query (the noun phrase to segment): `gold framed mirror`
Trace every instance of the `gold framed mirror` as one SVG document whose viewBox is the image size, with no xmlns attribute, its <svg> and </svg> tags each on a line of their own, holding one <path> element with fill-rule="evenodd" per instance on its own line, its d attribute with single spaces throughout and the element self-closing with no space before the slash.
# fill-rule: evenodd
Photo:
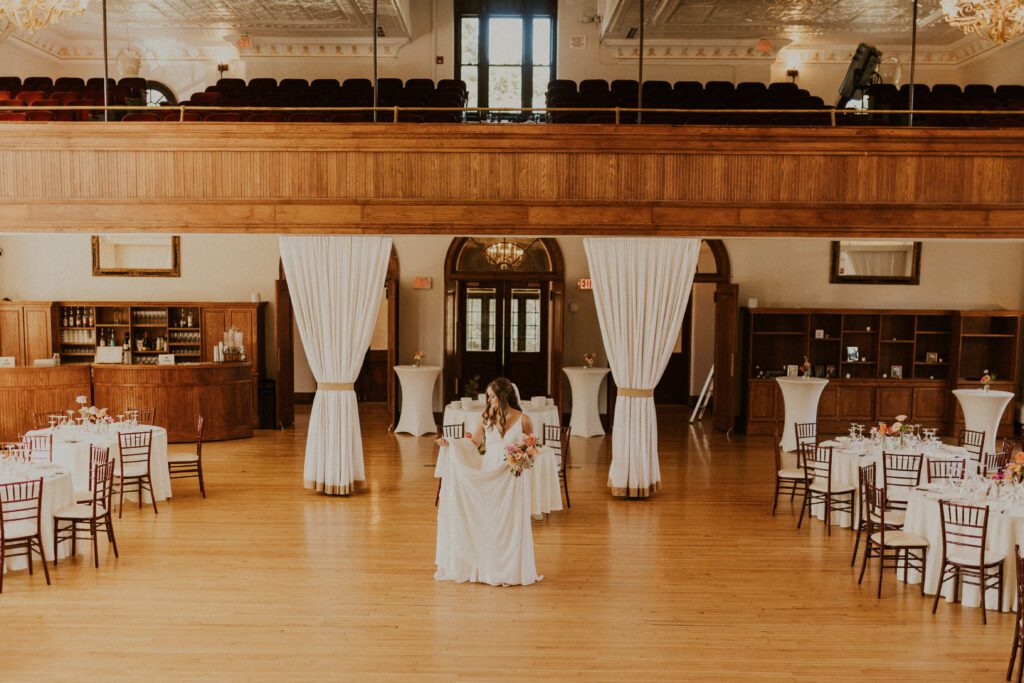
<svg viewBox="0 0 1024 683">
<path fill-rule="evenodd" d="M 92 256 L 93 276 L 160 277 L 180 277 L 180 236 L 160 235 L 110 235 L 110 236 L 92 236 Z"/>
<path fill-rule="evenodd" d="M 868 284 L 897 284 L 918 285 L 920 280 L 921 242 L 885 240 L 844 240 L 832 241 L 830 283 Z"/>
</svg>

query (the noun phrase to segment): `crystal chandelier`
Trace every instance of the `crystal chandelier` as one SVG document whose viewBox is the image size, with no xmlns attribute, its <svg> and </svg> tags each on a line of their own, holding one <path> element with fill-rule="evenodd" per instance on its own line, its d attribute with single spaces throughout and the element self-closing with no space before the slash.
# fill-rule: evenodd
<svg viewBox="0 0 1024 683">
<path fill-rule="evenodd" d="M 967 34 L 974 33 L 997 44 L 1001 44 L 1019 35 L 1024 32 L 1024 0 L 942 0 L 941 5 L 947 23 Z"/>
<path fill-rule="evenodd" d="M 503 239 L 486 247 L 484 251 L 486 260 L 500 270 L 513 270 L 521 265 L 525 255 L 525 251 L 519 244 Z"/>
<path fill-rule="evenodd" d="M 53 21 L 65 16 L 84 13 L 90 0 L 0 0 L 0 13 L 8 19 L 15 27 L 32 32 L 45 28 Z"/>
</svg>

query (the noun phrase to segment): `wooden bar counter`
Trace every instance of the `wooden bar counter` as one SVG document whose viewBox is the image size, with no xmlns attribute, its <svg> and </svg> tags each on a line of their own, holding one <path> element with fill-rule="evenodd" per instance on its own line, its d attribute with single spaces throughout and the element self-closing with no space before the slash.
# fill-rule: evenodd
<svg viewBox="0 0 1024 683">
<path fill-rule="evenodd" d="M 204 440 L 220 440 L 252 437 L 253 371 L 251 362 L 239 363 L 205 363 L 174 365 L 92 365 L 93 405 L 117 411 L 126 406 L 156 408 L 156 423 L 166 428 L 170 443 L 195 441 L 198 415 L 204 415 Z"/>
<path fill-rule="evenodd" d="M 0 438 L 14 440 L 21 434 L 33 428 L 33 412 L 61 411 L 77 407 L 75 397 L 91 395 L 90 378 L 90 369 L 88 365 L 65 365 L 56 367 L 24 367 L 0 368 Z"/>
</svg>

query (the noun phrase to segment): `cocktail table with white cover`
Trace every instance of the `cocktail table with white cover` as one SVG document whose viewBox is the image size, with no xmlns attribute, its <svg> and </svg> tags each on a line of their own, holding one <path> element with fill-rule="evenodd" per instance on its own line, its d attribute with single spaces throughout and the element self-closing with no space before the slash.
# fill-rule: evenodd
<svg viewBox="0 0 1024 683">
<path fill-rule="evenodd" d="M 75 503 L 75 488 L 72 482 L 71 473 L 67 467 L 54 464 L 27 464 L 14 466 L 0 465 L 0 483 L 10 483 L 43 478 L 42 500 L 40 522 L 43 550 L 47 560 L 53 561 L 53 517 L 54 513 Z M 5 570 L 18 570 L 27 568 L 27 558 L 20 556 L 8 559 L 5 563 Z M 68 556 L 71 549 L 70 540 L 60 544 L 58 548 L 58 560 Z M 36 563 L 39 557 L 34 557 L 32 562 Z"/>
<path fill-rule="evenodd" d="M 859 468 L 871 464 L 876 464 L 876 486 L 884 486 L 884 471 L 883 453 L 906 455 L 923 455 L 921 474 L 921 482 L 927 482 L 928 462 L 934 460 L 964 460 L 965 473 L 976 471 L 978 462 L 961 447 L 943 444 L 933 448 L 920 445 L 912 447 L 895 445 L 873 447 L 869 440 L 851 442 L 845 437 L 838 437 L 843 440 L 825 440 L 820 445 L 833 447 L 832 479 L 833 489 L 845 486 L 857 487 L 859 483 Z M 852 519 L 848 513 L 832 513 L 832 524 L 847 527 L 852 526 Z M 824 520 L 824 505 L 815 505 L 812 514 Z M 860 497 L 854 494 L 854 510 L 859 515 Z"/>
<path fill-rule="evenodd" d="M 158 502 L 170 498 L 172 494 L 167 458 L 167 432 L 163 427 L 148 425 L 131 426 L 128 422 L 110 424 L 108 429 L 101 427 L 96 430 L 79 426 L 58 428 L 54 431 L 49 428 L 31 430 L 27 435 L 42 435 L 54 433 L 53 452 L 53 462 L 70 468 L 75 491 L 88 491 L 89 478 L 90 446 L 108 448 L 112 459 L 116 461 L 115 472 L 120 470 L 119 432 L 152 431 L 152 441 L 150 459 L 150 474 L 155 498 Z M 126 500 L 137 500 L 134 493 L 125 493 Z M 148 492 L 144 492 L 143 502 L 151 502 Z"/>
<path fill-rule="evenodd" d="M 1014 545 L 1024 546 L 1024 505 L 997 500 L 991 497 L 978 497 L 966 496 L 945 485 L 924 485 L 910 494 L 904 526 L 905 531 L 921 536 L 930 542 L 927 554 L 925 594 L 934 595 L 938 586 L 942 559 L 942 528 L 939 504 L 939 499 L 975 506 L 989 506 L 986 548 L 986 561 L 998 554 L 1003 555 L 1004 584 L 1001 604 L 997 605 L 996 590 L 986 591 L 986 608 L 1013 612 L 1016 606 L 1016 570 L 1014 558 Z M 980 592 L 976 586 L 962 585 L 960 597 L 963 605 L 973 607 L 980 606 Z M 947 580 L 943 587 L 943 598 L 953 600 L 953 581 Z M 921 583 L 920 572 L 910 571 L 909 583 Z"/>
<path fill-rule="evenodd" d="M 985 439 L 982 452 L 985 454 L 996 453 L 996 436 L 1002 415 L 1010 401 L 1014 396 L 1013 392 L 999 391 L 988 391 L 977 389 L 957 389 L 952 392 L 958 400 L 964 413 L 966 429 L 985 432 Z"/>
<path fill-rule="evenodd" d="M 529 476 L 531 480 L 531 515 L 535 517 L 548 513 L 562 510 L 560 482 L 559 484 L 557 456 L 550 447 L 543 446 L 538 449 L 533 468 L 525 471 L 521 476 Z M 437 462 L 434 472 L 435 478 L 441 478 L 447 466 L 445 460 L 448 456 L 448 447 L 440 447 Z M 514 475 L 509 471 L 509 477 Z"/>
<path fill-rule="evenodd" d="M 776 379 L 782 392 L 785 409 L 785 413 L 781 446 L 782 450 L 789 452 L 797 449 L 797 441 L 794 423 L 816 423 L 818 402 L 823 391 L 829 380 L 822 378 L 802 377 L 804 378 L 778 377 Z"/>
<path fill-rule="evenodd" d="M 402 395 L 400 419 L 394 431 L 416 435 L 434 434 L 436 430 L 433 414 L 433 405 L 434 385 L 441 370 L 440 366 L 429 366 L 399 365 L 393 367 L 400 381 Z"/>
<path fill-rule="evenodd" d="M 573 436 L 589 437 L 594 436 L 601 436 L 605 434 L 600 418 L 598 398 L 600 387 L 606 375 L 611 371 L 607 368 L 564 367 L 563 371 L 568 377 L 572 394 L 572 409 L 570 421 L 571 432 Z"/>
</svg>

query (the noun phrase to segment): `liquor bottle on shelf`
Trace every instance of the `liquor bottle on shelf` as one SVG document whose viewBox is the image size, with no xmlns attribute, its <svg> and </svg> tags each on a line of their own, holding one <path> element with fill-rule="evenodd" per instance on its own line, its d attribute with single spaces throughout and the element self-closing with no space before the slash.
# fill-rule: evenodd
<svg viewBox="0 0 1024 683">
<path fill-rule="evenodd" d="M 88 315 L 88 326 L 92 327 L 95 324 L 94 309 L 87 309 L 89 310 Z"/>
<path fill-rule="evenodd" d="M 187 314 L 187 319 L 186 321 L 189 328 L 193 327 L 193 315 L 190 309 Z"/>
<path fill-rule="evenodd" d="M 62 327 L 68 327 L 68 317 L 67 308 L 65 307 L 63 308 L 62 319 Z"/>
</svg>

